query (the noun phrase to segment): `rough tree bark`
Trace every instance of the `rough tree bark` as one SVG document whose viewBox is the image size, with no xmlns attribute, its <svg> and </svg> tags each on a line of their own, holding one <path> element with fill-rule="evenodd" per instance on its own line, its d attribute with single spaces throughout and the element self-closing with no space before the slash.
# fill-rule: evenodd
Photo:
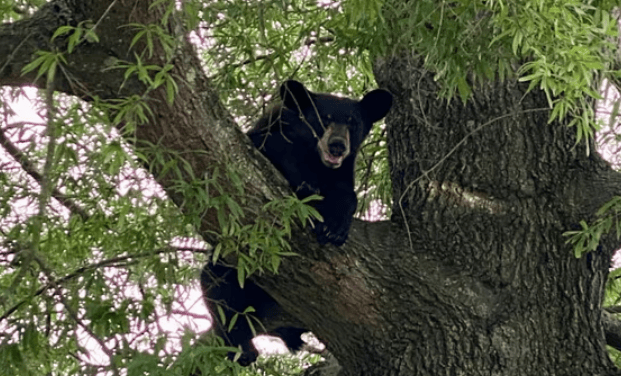
<svg viewBox="0 0 621 376">
<path fill-rule="evenodd" d="M 526 94 L 525 87 L 514 82 L 493 82 L 477 89 L 468 104 L 437 99 L 437 89 L 431 73 L 424 70 L 415 56 L 403 55 L 377 61 L 376 80 L 395 95 L 395 106 L 387 119 L 394 206 L 392 221 L 370 223 L 356 220 L 348 242 L 343 247 L 319 246 L 310 234 L 296 228 L 292 249 L 302 256 L 284 260 L 278 276 L 254 277 L 283 307 L 312 329 L 339 361 L 344 375 L 621 375 L 606 355 L 601 303 L 611 255 L 620 242 L 607 237 L 598 251 L 580 259 L 574 258 L 562 235 L 612 197 L 621 194 L 621 177 L 595 154 L 586 155 L 584 145 L 575 145 L 574 131 L 559 123 L 548 124 L 547 99 L 536 91 Z M 246 172 L 247 220 L 252 222 L 257 206 L 286 193 L 286 184 L 254 150 L 218 100 L 201 68 L 195 52 L 174 23 L 170 25 L 180 43 L 172 61 L 180 90 L 172 107 L 166 103 L 163 91 L 150 93 L 153 121 L 136 129 L 136 140 L 183 153 L 197 176 L 233 162 Z M 49 3 L 30 19 L 0 26 L 0 85 L 26 85 L 34 82 L 33 75 L 21 76 L 21 69 L 38 49 L 52 50 L 49 39 L 58 26 L 94 19 L 101 41 L 97 44 L 82 44 L 69 58 L 66 74 L 58 74 L 55 89 L 88 100 L 96 96 L 107 99 L 144 92 L 139 80 L 129 81 L 120 89 L 124 72 L 107 69 L 115 59 L 131 59 L 131 29 L 118 27 L 132 22 L 149 23 L 158 20 L 162 13 L 158 7 L 149 9 L 150 1 L 60 0 Z M 155 168 L 154 175 L 182 210 L 186 208 L 171 179 Z M 207 214 L 199 230 L 208 243 L 218 240 L 209 230 L 218 230 L 217 218 Z M 153 62 L 163 64 L 162 57 L 155 56 Z"/>
</svg>

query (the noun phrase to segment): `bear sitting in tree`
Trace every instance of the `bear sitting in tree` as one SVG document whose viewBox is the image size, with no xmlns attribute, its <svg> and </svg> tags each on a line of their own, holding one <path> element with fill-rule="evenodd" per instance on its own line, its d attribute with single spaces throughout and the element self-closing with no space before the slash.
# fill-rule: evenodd
<svg viewBox="0 0 621 376">
<path fill-rule="evenodd" d="M 299 82 L 291 80 L 285 82 L 280 89 L 281 104 L 260 119 L 248 134 L 254 144 L 284 176 L 300 200 L 316 193 L 325 198 L 313 204 L 323 218 L 323 222 L 315 224 L 314 228 L 319 244 L 329 243 L 339 246 L 345 242 L 357 207 L 357 199 L 354 189 L 354 171 L 357 151 L 375 122 L 383 118 L 392 106 L 392 95 L 387 91 L 379 89 L 370 92 L 360 101 L 327 94 L 312 93 Z M 273 298 L 249 279 L 243 289 L 238 285 L 236 269 L 220 265 L 207 264 L 201 274 L 201 285 L 207 306 L 212 314 L 215 332 L 224 338 L 227 344 L 234 347 L 241 346 L 240 364 L 246 365 L 254 361 L 258 354 L 252 342 L 253 333 L 245 319 L 238 319 L 230 332 L 217 313 L 217 303 L 224 310 L 228 323 L 235 313 L 242 313 L 249 305 L 255 309 L 254 316 L 262 321 L 267 334 L 280 336 L 290 350 L 297 351 L 304 344 L 299 336 L 307 330 L 293 318 L 288 316 Z"/>
</svg>

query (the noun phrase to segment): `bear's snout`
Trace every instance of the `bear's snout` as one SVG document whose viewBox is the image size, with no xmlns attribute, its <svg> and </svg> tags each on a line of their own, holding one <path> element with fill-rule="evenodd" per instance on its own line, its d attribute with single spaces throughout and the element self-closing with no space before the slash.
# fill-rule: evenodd
<svg viewBox="0 0 621 376">
<path fill-rule="evenodd" d="M 336 138 L 336 137 L 332 139 L 331 138 L 328 149 L 331 155 L 336 157 L 340 157 L 347 153 L 347 149 L 346 140 L 341 138 Z"/>
</svg>

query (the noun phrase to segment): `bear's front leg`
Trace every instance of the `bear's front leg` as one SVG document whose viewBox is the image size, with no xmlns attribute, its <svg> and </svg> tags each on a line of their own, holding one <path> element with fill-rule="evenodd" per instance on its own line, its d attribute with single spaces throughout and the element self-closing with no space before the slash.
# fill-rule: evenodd
<svg viewBox="0 0 621 376">
<path fill-rule="evenodd" d="M 332 192 L 331 194 L 315 204 L 316 208 L 322 216 L 324 220 L 323 222 L 315 222 L 314 232 L 316 233 L 318 242 L 321 244 L 331 243 L 337 246 L 344 244 L 347 239 L 353 216 L 357 207 L 357 198 L 353 189 L 343 187 L 338 193 Z"/>
</svg>

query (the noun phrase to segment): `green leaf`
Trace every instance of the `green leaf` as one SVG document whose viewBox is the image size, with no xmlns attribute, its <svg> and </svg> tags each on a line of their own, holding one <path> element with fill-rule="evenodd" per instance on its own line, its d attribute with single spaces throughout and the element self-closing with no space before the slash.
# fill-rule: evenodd
<svg viewBox="0 0 621 376">
<path fill-rule="evenodd" d="M 228 332 L 231 332 L 235 325 L 237 320 L 238 320 L 239 314 L 237 313 L 235 313 L 231 319 L 231 320 L 228 326 Z"/>
<path fill-rule="evenodd" d="M 75 30 L 75 27 L 69 25 L 65 25 L 57 28 L 57 29 L 52 36 L 50 40 L 53 41 L 58 37 L 61 36 L 65 35 L 70 33 L 70 32 Z"/>
<path fill-rule="evenodd" d="M 223 309 L 220 305 L 216 305 L 218 312 L 219 317 L 222 324 L 226 324 L 227 320 L 226 315 Z"/>
<path fill-rule="evenodd" d="M 238 260 L 237 273 L 237 277 L 239 285 L 243 288 L 246 277 L 245 272 L 246 272 L 245 267 L 245 262 L 244 262 L 242 257 L 241 256 Z"/>
</svg>

